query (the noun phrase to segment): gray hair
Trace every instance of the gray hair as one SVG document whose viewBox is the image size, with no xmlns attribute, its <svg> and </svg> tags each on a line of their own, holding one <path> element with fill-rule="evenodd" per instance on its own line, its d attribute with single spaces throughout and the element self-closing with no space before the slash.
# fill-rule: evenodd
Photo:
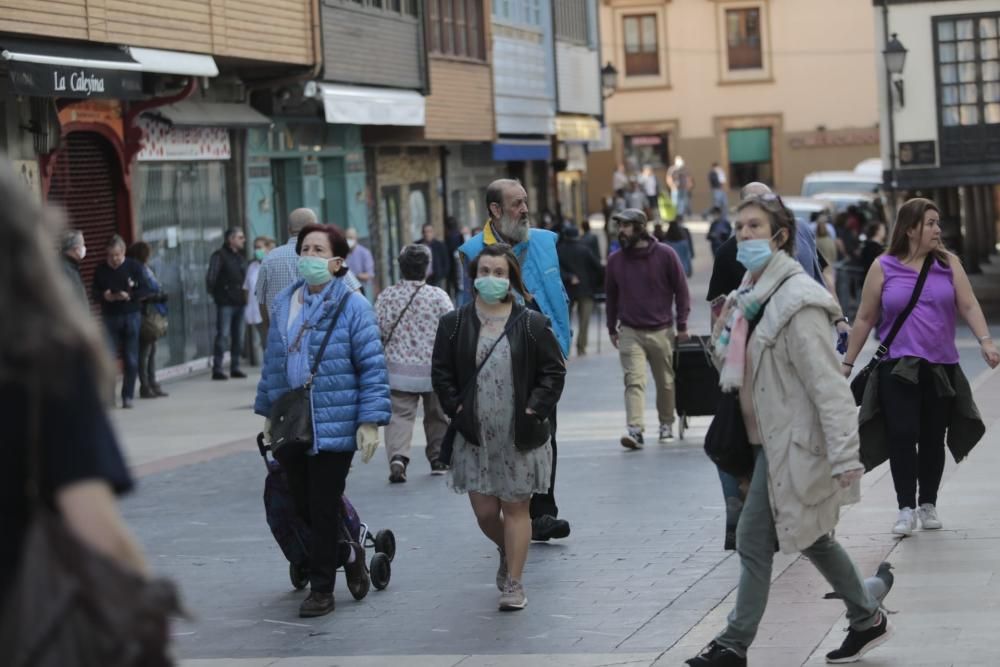
<svg viewBox="0 0 1000 667">
<path fill-rule="evenodd" d="M 760 182 L 751 182 L 743 187 L 740 192 L 740 199 L 742 200 L 752 196 L 757 196 L 766 194 L 770 194 L 773 192 L 771 188 L 765 184 Z"/>
<path fill-rule="evenodd" d="M 60 247 L 62 252 L 65 253 L 78 247 L 84 245 L 84 236 L 82 231 L 76 230 L 67 230 L 62 234 Z"/>
<path fill-rule="evenodd" d="M 288 232 L 290 236 L 297 236 L 305 226 L 312 224 L 318 224 L 318 219 L 314 211 L 308 208 L 298 208 L 289 213 L 288 218 Z"/>
<path fill-rule="evenodd" d="M 114 234 L 109 240 L 105 248 L 109 250 L 119 246 L 123 248 L 123 249 L 127 248 L 127 245 L 122 237 L 118 234 Z"/>
<path fill-rule="evenodd" d="M 411 244 L 404 247 L 397 259 L 403 279 L 406 280 L 424 280 L 427 275 L 427 271 L 431 261 L 431 252 L 428 246 L 421 244 Z"/>
<path fill-rule="evenodd" d="M 493 217 L 489 207 L 493 203 L 497 203 L 502 210 L 504 193 L 508 188 L 522 185 L 518 179 L 497 179 L 490 183 L 486 191 L 486 197 L 485 199 L 487 210 L 491 218 Z"/>
</svg>

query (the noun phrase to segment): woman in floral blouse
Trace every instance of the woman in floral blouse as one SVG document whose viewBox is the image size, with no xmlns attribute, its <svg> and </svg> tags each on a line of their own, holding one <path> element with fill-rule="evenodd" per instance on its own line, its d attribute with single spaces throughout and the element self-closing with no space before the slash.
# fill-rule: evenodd
<svg viewBox="0 0 1000 667">
<path fill-rule="evenodd" d="M 405 483 L 414 425 L 418 403 L 423 399 L 424 429 L 427 443 L 425 452 L 433 475 L 442 475 L 449 467 L 437 460 L 442 439 L 447 429 L 448 421 L 431 386 L 431 359 L 438 322 L 441 316 L 453 310 L 453 305 L 446 292 L 425 282 L 431 255 L 428 247 L 416 244 L 405 246 L 398 259 L 402 280 L 381 293 L 375 304 L 375 308 L 386 356 L 391 391 L 392 409 L 391 421 L 385 429 L 386 449 L 390 466 L 389 482 Z"/>
</svg>

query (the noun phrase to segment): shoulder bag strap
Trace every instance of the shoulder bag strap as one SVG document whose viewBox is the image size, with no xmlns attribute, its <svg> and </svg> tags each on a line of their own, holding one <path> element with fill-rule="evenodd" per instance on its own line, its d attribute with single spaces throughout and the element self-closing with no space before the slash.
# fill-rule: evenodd
<svg viewBox="0 0 1000 667">
<path fill-rule="evenodd" d="M 420 290 L 427 284 L 423 283 L 417 287 L 395 321 L 384 341 L 382 346 L 387 347 L 393 336 L 396 329 L 403 319 L 403 318 L 415 299 Z"/>
<path fill-rule="evenodd" d="M 332 317 L 331 321 L 312 366 L 309 378 L 305 385 L 310 386 L 313 378 L 318 371 L 323 355 L 338 321 L 340 316 L 352 294 L 350 292 L 342 298 Z"/>
<path fill-rule="evenodd" d="M 459 395 L 460 400 L 463 400 L 468 392 L 475 383 L 477 377 L 497 346 L 512 330 L 517 323 L 529 313 L 526 307 L 521 313 L 510 322 L 489 349 L 482 361 L 478 365 L 473 374 L 462 389 Z"/>
<path fill-rule="evenodd" d="M 890 346 L 907 318 L 915 307 L 918 301 L 933 261 L 933 255 L 929 253 L 926 257 L 909 302 L 905 308 L 897 317 L 889 333 L 879 346 L 872 359 L 879 362 L 888 352 Z"/>
</svg>

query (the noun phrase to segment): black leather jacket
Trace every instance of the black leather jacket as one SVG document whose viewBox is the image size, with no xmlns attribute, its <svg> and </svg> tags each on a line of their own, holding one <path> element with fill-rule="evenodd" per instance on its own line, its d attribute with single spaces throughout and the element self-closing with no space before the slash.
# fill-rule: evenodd
<svg viewBox="0 0 1000 667">
<path fill-rule="evenodd" d="M 565 362 L 558 342 L 545 315 L 515 304 L 508 319 L 507 325 L 520 316 L 509 335 L 514 386 L 515 447 L 523 451 L 542 446 L 548 441 L 551 429 L 549 419 L 562 393 L 566 371 Z M 459 396 L 475 373 L 477 366 L 477 349 L 481 325 L 473 302 L 443 316 L 439 322 L 434 346 L 432 366 L 432 385 L 446 414 L 454 420 L 457 430 L 472 444 L 479 444 L 479 430 L 475 402 L 476 391 L 471 386 L 464 397 Z M 536 415 L 527 415 L 526 408 L 531 408 Z"/>
</svg>

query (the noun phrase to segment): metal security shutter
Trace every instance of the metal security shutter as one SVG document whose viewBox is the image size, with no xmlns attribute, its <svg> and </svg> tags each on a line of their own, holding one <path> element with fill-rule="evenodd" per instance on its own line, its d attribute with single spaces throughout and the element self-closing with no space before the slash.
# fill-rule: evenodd
<svg viewBox="0 0 1000 667">
<path fill-rule="evenodd" d="M 118 233 L 119 217 L 116 183 L 117 160 L 107 140 L 97 133 L 89 132 L 72 132 L 64 139 L 65 145 L 58 156 L 53 173 L 48 201 L 62 206 L 67 214 L 69 227 L 83 231 L 88 252 L 81 266 L 83 281 L 89 292 L 97 265 L 105 259 L 105 247 L 114 234 Z"/>
</svg>

